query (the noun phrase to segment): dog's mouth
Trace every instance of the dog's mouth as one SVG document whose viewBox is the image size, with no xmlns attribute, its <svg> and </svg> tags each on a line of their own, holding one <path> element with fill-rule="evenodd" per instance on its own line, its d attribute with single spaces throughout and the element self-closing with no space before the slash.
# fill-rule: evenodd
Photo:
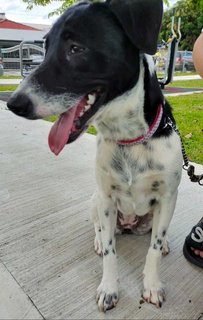
<svg viewBox="0 0 203 320">
<path fill-rule="evenodd" d="M 101 92 L 101 88 L 97 88 L 97 89 L 86 95 L 79 101 L 79 103 L 72 107 L 64 113 L 60 115 L 59 119 L 55 122 L 50 131 L 48 140 L 49 146 L 52 152 L 57 155 L 62 151 L 65 145 L 74 141 L 87 129 L 89 121 L 96 112 L 100 103 L 98 103 L 102 95 Z"/>
</svg>

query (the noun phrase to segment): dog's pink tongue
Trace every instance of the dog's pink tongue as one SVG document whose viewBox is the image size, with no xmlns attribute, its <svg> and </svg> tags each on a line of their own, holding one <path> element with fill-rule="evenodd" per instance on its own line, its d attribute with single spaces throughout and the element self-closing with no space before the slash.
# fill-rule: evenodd
<svg viewBox="0 0 203 320">
<path fill-rule="evenodd" d="M 72 129 L 76 111 L 78 107 L 75 107 L 65 113 L 62 114 L 59 119 L 55 122 L 50 131 L 48 139 L 49 146 L 52 152 L 56 155 L 57 155 L 61 152 L 68 140 Z"/>
</svg>

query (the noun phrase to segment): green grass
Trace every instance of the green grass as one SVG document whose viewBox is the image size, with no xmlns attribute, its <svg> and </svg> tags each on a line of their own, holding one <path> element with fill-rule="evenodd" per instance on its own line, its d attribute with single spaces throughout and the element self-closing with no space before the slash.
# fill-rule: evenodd
<svg viewBox="0 0 203 320">
<path fill-rule="evenodd" d="M 167 86 L 169 87 L 177 87 L 194 88 L 203 88 L 203 79 L 199 79 L 195 80 L 185 80 L 175 81 L 172 83 Z"/>
<path fill-rule="evenodd" d="M 184 76 L 193 75 L 197 75 L 197 72 L 193 71 L 184 72 L 180 71 L 175 71 L 174 74 L 174 76 Z"/>
<path fill-rule="evenodd" d="M 0 79 L 22 79 L 22 77 L 20 76 L 7 76 L 3 75 L 5 76 L 0 76 Z"/>
<path fill-rule="evenodd" d="M 0 85 L 0 89 L 1 93 L 3 91 L 13 91 L 19 86 L 17 85 L 7 85 L 2 84 Z"/>
<path fill-rule="evenodd" d="M 179 71 L 175 71 L 174 74 L 174 76 L 188 76 L 197 75 L 197 72 L 193 71 L 195 72 L 190 71 L 186 72 Z M 163 77 L 165 73 L 163 72 L 158 72 L 157 75 L 159 77 Z"/>
<path fill-rule="evenodd" d="M 171 104 L 173 108 L 173 113 L 174 115 L 185 146 L 186 152 L 190 160 L 198 163 L 203 164 L 203 93 L 198 93 L 200 94 L 195 94 L 176 97 L 168 97 L 168 100 Z M 191 133 L 192 134 L 191 138 L 186 138 L 185 136 Z"/>
</svg>

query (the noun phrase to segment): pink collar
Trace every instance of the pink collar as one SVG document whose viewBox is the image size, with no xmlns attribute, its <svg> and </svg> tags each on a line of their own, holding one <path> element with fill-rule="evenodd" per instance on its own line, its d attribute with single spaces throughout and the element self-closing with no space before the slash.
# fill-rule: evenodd
<svg viewBox="0 0 203 320">
<path fill-rule="evenodd" d="M 163 112 L 163 108 L 161 104 L 159 104 L 157 112 L 156 117 L 146 134 L 143 135 L 137 138 L 130 140 L 119 140 L 115 142 L 119 145 L 126 145 L 131 146 L 131 145 L 144 143 L 144 142 L 149 140 L 154 134 L 158 128 L 162 118 Z"/>
</svg>

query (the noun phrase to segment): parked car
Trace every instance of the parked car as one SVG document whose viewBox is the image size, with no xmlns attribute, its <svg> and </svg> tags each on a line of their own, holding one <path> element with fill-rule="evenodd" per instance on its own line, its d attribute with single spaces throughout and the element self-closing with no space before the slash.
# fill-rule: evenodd
<svg viewBox="0 0 203 320">
<path fill-rule="evenodd" d="M 189 71 L 194 71 L 195 69 L 192 56 L 192 51 L 177 51 L 175 66 L 175 70 L 178 71 L 184 71 L 182 72 Z"/>
<path fill-rule="evenodd" d="M 2 76 L 4 72 L 3 61 L 3 60 L 0 56 L 0 76 Z"/>
<path fill-rule="evenodd" d="M 45 56 L 36 54 L 34 55 L 33 53 L 31 56 L 30 54 L 30 59 L 24 59 L 23 62 L 23 77 L 25 77 L 29 75 L 32 70 L 33 70 L 43 62 L 44 58 L 44 57 Z"/>
</svg>

